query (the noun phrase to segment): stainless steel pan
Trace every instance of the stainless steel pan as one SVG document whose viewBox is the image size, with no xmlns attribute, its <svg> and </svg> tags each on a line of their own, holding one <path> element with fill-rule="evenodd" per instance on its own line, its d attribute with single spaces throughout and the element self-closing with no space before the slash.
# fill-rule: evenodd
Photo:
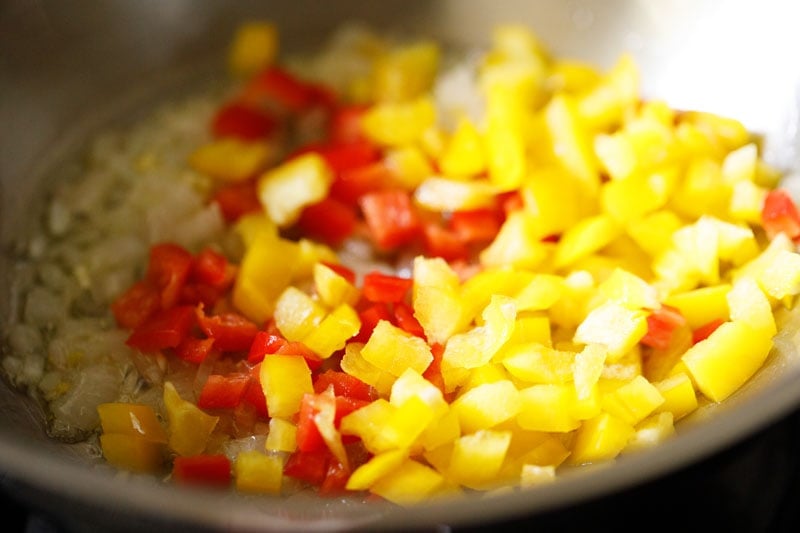
<svg viewBox="0 0 800 533">
<path fill-rule="evenodd" d="M 800 31 L 800 4 L 790 1 L 714 1 L 710 0 L 614 1 L 451 1 L 227 2 L 187 0 L 91 1 L 7 0 L 0 4 L 0 231 L 4 249 L 26 225 L 26 216 L 40 191 L 41 175 L 93 130 L 129 115 L 161 94 L 179 88 L 217 61 L 237 23 L 253 16 L 270 17 L 279 24 L 287 49 L 319 45 L 328 33 L 344 21 L 356 19 L 373 25 L 432 35 L 456 46 L 484 43 L 493 24 L 511 21 L 528 23 L 556 53 L 609 66 L 623 50 L 632 52 L 641 68 L 645 95 L 665 98 L 673 107 L 702 109 L 734 116 L 763 136 L 767 160 L 791 174 L 800 173 Z M 461 525 L 539 513 L 571 505 L 655 479 L 745 438 L 800 405 L 799 336 L 785 335 L 779 339 L 780 348 L 752 383 L 724 404 L 679 425 L 679 436 L 651 451 L 623 457 L 614 464 L 579 472 L 533 491 L 425 505 L 410 512 L 380 505 L 356 506 L 337 500 L 249 498 L 233 494 L 224 497 L 121 476 L 91 467 L 80 447 L 50 442 L 42 429 L 41 414 L 21 393 L 0 385 L 0 473 L 6 489 L 78 528 L 101 525 L 109 529 L 132 530 L 151 525 L 255 530 L 412 529 L 442 524 Z M 8 314 L 7 257 L 4 253 L 0 273 L 0 311 Z"/>
</svg>

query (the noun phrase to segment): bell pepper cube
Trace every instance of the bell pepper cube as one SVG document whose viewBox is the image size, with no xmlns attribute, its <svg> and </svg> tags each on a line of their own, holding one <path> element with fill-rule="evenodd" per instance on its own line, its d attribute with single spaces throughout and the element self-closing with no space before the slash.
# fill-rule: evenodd
<svg viewBox="0 0 800 533">
<path fill-rule="evenodd" d="M 274 149 L 266 142 L 241 140 L 233 137 L 225 137 L 213 141 L 200 147 L 191 154 L 189 164 L 197 171 L 224 182 L 238 183 L 253 177 L 265 168 L 274 154 Z"/>
<path fill-rule="evenodd" d="M 657 388 L 642 376 L 636 376 L 635 378 L 610 392 L 603 395 L 601 401 L 602 409 L 627 423 L 634 426 L 655 411 L 665 400 Z"/>
<path fill-rule="evenodd" d="M 172 383 L 166 382 L 164 386 L 164 403 L 168 418 L 169 448 L 179 455 L 186 456 L 199 455 L 205 450 L 210 436 L 219 421 L 219 417 L 213 416 L 204 412 L 195 405 L 181 397 Z"/>
<path fill-rule="evenodd" d="M 517 416 L 521 408 L 520 393 L 512 382 L 508 380 L 502 380 L 496 382 L 484 384 L 471 389 L 466 392 L 453 402 L 452 407 L 458 415 L 460 427 L 465 434 L 477 432 L 477 431 L 494 427 Z"/>
<path fill-rule="evenodd" d="M 176 457 L 173 463 L 172 478 L 176 483 L 199 485 L 225 487 L 229 486 L 231 481 L 231 463 L 227 456 L 219 454 L 211 455 L 196 455 L 188 457 Z"/>
<path fill-rule="evenodd" d="M 165 460 L 165 444 L 149 440 L 143 437 L 121 433 L 105 433 L 100 436 L 100 445 L 104 458 L 112 465 L 118 468 L 139 473 L 156 473 L 162 468 Z"/>
<path fill-rule="evenodd" d="M 269 431 L 266 441 L 266 450 L 276 452 L 294 452 L 297 448 L 297 439 L 296 441 L 297 426 L 291 422 L 282 418 L 272 417 L 269 422 Z"/>
<path fill-rule="evenodd" d="M 706 339 L 690 347 L 682 358 L 699 390 L 712 401 L 719 402 L 725 399 L 742 386 L 763 364 L 773 345 L 771 336 L 747 323 L 740 321 L 724 322 Z"/>
<path fill-rule="evenodd" d="M 265 357 L 261 364 L 260 379 L 270 416 L 288 419 L 298 412 L 304 393 L 313 394 L 314 390 L 312 385 L 311 372 L 304 358 L 296 355 L 284 355 L 275 354 Z"/>
<path fill-rule="evenodd" d="M 438 493 L 445 484 L 445 478 L 433 469 L 412 459 L 408 459 L 396 468 L 376 482 L 371 488 L 371 492 L 391 502 L 401 505 L 408 506 L 425 501 Z"/>
<path fill-rule="evenodd" d="M 619 359 L 633 348 L 647 334 L 647 313 L 640 310 L 631 310 L 618 303 L 610 301 L 592 310 L 578 326 L 573 339 L 576 342 L 587 344 L 601 344 L 607 347 L 609 361 L 613 362 Z"/>
<path fill-rule="evenodd" d="M 297 221 L 304 207 L 312 205 L 326 197 L 333 181 L 332 171 L 320 155 L 313 153 L 309 153 L 300 156 L 266 172 L 258 178 L 257 190 L 259 198 L 268 216 L 279 226 L 284 227 L 292 224 Z"/>
<path fill-rule="evenodd" d="M 728 320 L 730 314 L 728 306 L 727 295 L 732 288 L 730 284 L 723 283 L 715 286 L 703 287 L 689 291 L 672 294 L 663 300 L 665 304 L 678 309 L 685 318 L 690 328 L 695 329 L 716 319 Z"/>
<path fill-rule="evenodd" d="M 280 494 L 282 485 L 283 473 L 283 460 L 278 454 L 265 454 L 259 451 L 252 450 L 239 452 L 234 463 L 234 477 L 237 490 L 247 493 L 274 494 Z"/>
<path fill-rule="evenodd" d="M 686 373 L 680 372 L 661 381 L 654 383 L 654 385 L 664 399 L 664 403 L 657 407 L 655 412 L 670 412 L 673 416 L 673 420 L 677 421 L 695 410 L 698 406 L 697 398 L 692 381 Z"/>
<path fill-rule="evenodd" d="M 152 407 L 148 405 L 125 403 L 101 403 L 97 408 L 103 433 L 115 433 L 140 437 L 158 443 L 167 443 L 168 439 L 166 432 L 159 421 Z"/>
<path fill-rule="evenodd" d="M 540 384 L 519 390 L 520 406 L 517 421 L 520 427 L 527 430 L 544 431 L 559 433 L 571 431 L 579 427 L 581 423 L 576 410 L 576 394 L 572 385 Z"/>
<path fill-rule="evenodd" d="M 419 256 L 414 259 L 413 270 L 412 304 L 415 316 L 422 326 L 429 342 L 443 344 L 455 333 L 461 330 L 472 317 L 465 317 L 465 308 L 460 293 L 460 282 L 458 276 L 446 262 L 439 258 L 430 259 Z"/>
<path fill-rule="evenodd" d="M 571 456 L 567 459 L 570 464 L 577 465 L 607 461 L 613 459 L 624 449 L 628 442 L 635 435 L 635 429 L 629 424 L 608 413 L 602 413 L 597 416 L 585 421 L 580 427 L 576 433 Z"/>
<path fill-rule="evenodd" d="M 371 336 L 361 351 L 362 357 L 376 367 L 394 376 L 398 377 L 410 368 L 421 374 L 426 369 L 433 359 L 430 348 L 424 340 L 408 333 L 386 321 L 381 319 L 376 326 Z"/>
<path fill-rule="evenodd" d="M 469 487 L 483 489 L 489 488 L 498 483 L 495 479 L 503 464 L 511 439 L 511 432 L 492 430 L 487 429 L 463 436 L 455 441 L 447 472 L 448 476 Z"/>
<path fill-rule="evenodd" d="M 288 286 L 281 294 L 276 302 L 274 316 L 275 323 L 282 335 L 289 341 L 302 341 L 316 329 L 325 317 L 326 311 L 324 307 L 307 294 L 293 286 Z"/>
<path fill-rule="evenodd" d="M 346 489 L 355 491 L 366 490 L 373 486 L 377 481 L 384 477 L 405 462 L 408 457 L 408 450 L 402 449 L 385 452 L 374 456 L 368 461 L 356 469 L 351 475 L 347 482 Z"/>
</svg>

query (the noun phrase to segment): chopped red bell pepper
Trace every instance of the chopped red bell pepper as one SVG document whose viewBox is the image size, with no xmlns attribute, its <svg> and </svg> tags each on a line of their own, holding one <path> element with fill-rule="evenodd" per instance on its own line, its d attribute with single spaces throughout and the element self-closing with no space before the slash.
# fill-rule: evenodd
<svg viewBox="0 0 800 533">
<path fill-rule="evenodd" d="M 298 415 L 297 422 L 296 441 L 298 451 L 307 452 L 319 451 L 328 448 L 314 420 L 315 415 L 320 411 L 318 403 L 321 399 L 319 395 L 315 394 L 305 394 L 302 399 Z"/>
<path fill-rule="evenodd" d="M 200 455 L 185 457 L 176 457 L 173 462 L 172 479 L 179 483 L 185 484 L 215 486 L 225 487 L 230 485 L 231 479 L 231 461 L 223 454 L 214 455 Z"/>
<path fill-rule="evenodd" d="M 339 107 L 333 111 L 329 127 L 329 137 L 332 143 L 346 143 L 362 141 L 366 139 L 363 128 L 362 123 L 363 116 L 370 107 L 367 105 L 351 105 Z"/>
<path fill-rule="evenodd" d="M 212 131 L 215 137 L 232 137 L 247 141 L 251 141 L 271 137 L 278 126 L 278 121 L 265 110 L 247 105 L 241 102 L 234 101 L 226 104 L 217 110 L 212 121 Z"/>
<path fill-rule="evenodd" d="M 195 308 L 187 305 L 179 305 L 158 312 L 132 331 L 126 342 L 129 346 L 144 351 L 155 351 L 168 348 L 175 348 L 183 342 L 196 322 Z"/>
<path fill-rule="evenodd" d="M 361 326 L 359 333 L 352 339 L 357 342 L 366 342 L 372 334 L 373 330 L 380 320 L 384 320 L 392 322 L 392 316 L 385 304 L 373 304 L 360 310 L 359 315 Z"/>
<path fill-rule="evenodd" d="M 151 247 L 149 261 L 145 279 L 159 290 L 161 294 L 161 308 L 166 309 L 175 305 L 178 301 L 182 289 L 188 278 L 193 262 L 192 254 L 181 246 L 173 243 L 160 243 Z"/>
<path fill-rule="evenodd" d="M 652 312 L 647 318 L 647 322 L 648 328 L 647 332 L 640 342 L 644 345 L 663 350 L 669 347 L 671 343 L 673 335 L 676 329 L 685 325 L 686 320 L 678 309 L 665 305 L 660 308 Z"/>
<path fill-rule="evenodd" d="M 248 363 L 254 364 L 259 363 L 264 359 L 265 355 L 276 353 L 278 349 L 287 344 L 289 342 L 279 335 L 265 331 L 258 331 L 255 336 L 249 350 L 247 359 Z"/>
<path fill-rule="evenodd" d="M 345 397 L 365 401 L 374 401 L 378 396 L 377 391 L 370 385 L 347 373 L 330 369 L 316 376 L 313 384 L 315 392 L 318 394 L 323 392 L 332 386 L 336 397 Z"/>
<path fill-rule="evenodd" d="M 502 218 L 497 210 L 491 209 L 477 209 L 469 211 L 460 211 L 452 213 L 449 223 L 449 227 L 466 243 L 484 243 L 493 240 L 499 231 L 502 223 Z"/>
<path fill-rule="evenodd" d="M 241 402 L 245 392 L 250 383 L 251 379 L 250 375 L 246 374 L 220 375 L 215 374 L 209 375 L 201 391 L 197 401 L 197 406 L 203 409 L 215 409 L 234 408 Z"/>
<path fill-rule="evenodd" d="M 328 466 L 325 477 L 321 484 L 319 490 L 320 495 L 327 496 L 334 496 L 343 494 L 346 492 L 345 488 L 351 474 L 351 472 L 335 458 L 331 458 L 328 463 Z"/>
<path fill-rule="evenodd" d="M 441 367 L 444 350 L 444 345 L 436 343 L 431 346 L 431 351 L 433 358 L 429 365 L 423 373 L 423 377 L 442 391 L 443 395 L 446 391 L 443 377 L 441 371 Z"/>
<path fill-rule="evenodd" d="M 353 285 L 356 281 L 356 276 L 355 272 L 351 269 L 343 265 L 338 263 L 334 263 L 323 261 L 322 263 L 329 268 L 334 271 L 345 279 Z"/>
<path fill-rule="evenodd" d="M 298 341 L 290 341 L 276 349 L 275 353 L 285 355 L 297 355 L 304 358 L 310 370 L 315 371 L 322 365 L 323 359 L 304 344 Z"/>
<path fill-rule="evenodd" d="M 424 225 L 425 249 L 426 255 L 432 257 L 440 257 L 449 262 L 461 259 L 465 259 L 469 257 L 469 249 L 462 238 L 454 231 L 450 229 L 444 228 L 437 223 L 429 223 Z"/>
<path fill-rule="evenodd" d="M 197 306 L 197 313 L 198 322 L 203 332 L 208 336 L 214 339 L 214 347 L 225 352 L 248 351 L 260 329 L 257 325 L 239 313 L 229 312 L 211 316 L 206 315 L 203 310 L 203 306 Z"/>
<path fill-rule="evenodd" d="M 788 191 L 781 189 L 770 190 L 766 197 L 761 211 L 762 224 L 769 238 L 771 239 L 781 232 L 785 233 L 790 239 L 795 240 L 800 239 L 800 214 L 797 207 Z"/>
<path fill-rule="evenodd" d="M 186 361 L 197 364 L 203 362 L 211 352 L 214 342 L 214 338 L 200 338 L 188 336 L 175 348 L 175 352 L 178 357 Z"/>
<path fill-rule="evenodd" d="M 243 182 L 229 184 L 219 189 L 214 193 L 212 201 L 216 203 L 219 207 L 222 215 L 225 220 L 230 223 L 234 222 L 242 216 L 246 214 L 260 211 L 262 206 L 258 197 L 255 183 L 252 179 Z"/>
<path fill-rule="evenodd" d="M 138 281 L 112 302 L 111 309 L 119 326 L 128 329 L 136 328 L 142 324 L 161 308 L 161 296 L 159 291 L 151 284 L 145 281 Z"/>
<path fill-rule="evenodd" d="M 254 407 L 258 416 L 267 419 L 269 416 L 266 400 L 260 380 L 260 363 L 251 368 L 250 373 L 250 381 L 242 397 L 242 401 Z"/>
<path fill-rule="evenodd" d="M 359 202 L 374 243 L 380 249 L 389 250 L 405 244 L 409 244 L 420 236 L 422 226 L 415 208 L 407 191 L 398 189 L 373 192 L 362 196 Z"/>
<path fill-rule="evenodd" d="M 322 241 L 331 246 L 336 247 L 353 234 L 358 224 L 358 217 L 355 209 L 331 197 L 327 197 L 319 202 L 306 207 L 302 211 L 297 225 L 305 234 Z"/>
<path fill-rule="evenodd" d="M 413 307 L 404 302 L 396 302 L 393 307 L 395 323 L 399 327 L 406 332 L 426 340 L 424 329 L 414 315 Z"/>
<path fill-rule="evenodd" d="M 386 274 L 378 271 L 371 271 L 364 276 L 362 291 L 364 298 L 369 301 L 379 303 L 387 303 L 404 301 L 413 284 L 413 279 Z"/>
<path fill-rule="evenodd" d="M 709 337 L 725 320 L 721 319 L 716 319 L 699 327 L 693 331 L 692 336 L 692 343 L 695 344 Z"/>
<path fill-rule="evenodd" d="M 209 247 L 204 247 L 194 258 L 190 274 L 190 279 L 215 287 L 224 288 L 228 287 L 233 281 L 235 275 L 236 269 L 227 259 L 224 255 L 216 251 Z"/>
<path fill-rule="evenodd" d="M 323 157 L 335 175 L 345 171 L 360 168 L 375 162 L 379 159 L 380 153 L 376 145 L 366 140 L 353 142 L 337 144 L 328 143 L 310 144 L 301 148 L 289 157 L 290 158 L 311 152 L 316 153 Z"/>
<path fill-rule="evenodd" d="M 326 448 L 310 452 L 296 451 L 289 456 L 284 467 L 283 473 L 288 476 L 303 481 L 312 485 L 319 486 L 324 480 L 327 474 L 328 464 L 333 457 L 332 453 Z"/>
<path fill-rule="evenodd" d="M 357 205 L 361 197 L 370 193 L 393 187 L 396 180 L 393 172 L 382 162 L 375 162 L 370 164 L 343 170 L 336 175 L 330 189 L 330 196 L 348 205 Z"/>
<path fill-rule="evenodd" d="M 329 95 L 324 93 L 320 88 L 299 78 L 285 69 L 275 66 L 271 66 L 255 75 L 244 88 L 241 99 L 249 104 L 262 105 L 269 104 L 278 105 L 290 112 L 297 113 L 307 110 L 318 103 L 328 103 Z"/>
</svg>

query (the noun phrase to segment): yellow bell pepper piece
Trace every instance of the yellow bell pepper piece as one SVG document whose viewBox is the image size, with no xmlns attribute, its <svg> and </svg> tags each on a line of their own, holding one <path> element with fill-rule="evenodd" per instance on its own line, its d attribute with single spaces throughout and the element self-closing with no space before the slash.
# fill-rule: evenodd
<svg viewBox="0 0 800 533">
<path fill-rule="evenodd" d="M 277 55 L 278 49 L 278 33 L 274 24 L 266 21 L 255 21 L 242 24 L 236 31 L 228 53 L 228 61 L 230 69 L 236 76 L 246 78 L 267 67 L 273 63 Z"/>
<path fill-rule="evenodd" d="M 345 352 L 340 363 L 342 370 L 347 373 L 374 387 L 382 396 L 388 396 L 396 377 L 388 372 L 379 368 L 362 357 L 363 344 L 352 342 L 345 345 Z"/>
<path fill-rule="evenodd" d="M 360 437 L 369 451 L 375 454 L 397 449 L 409 449 L 420 436 L 428 425 L 435 419 L 434 411 L 427 403 L 416 397 L 410 397 L 400 405 L 396 406 L 381 398 L 341 418 L 340 430 L 343 435 L 356 435 Z"/>
<path fill-rule="evenodd" d="M 635 346 L 647 332 L 647 313 L 640 310 L 632 310 L 612 300 L 591 311 L 579 325 L 573 338 L 575 342 L 586 344 L 601 344 L 607 348 L 609 361 L 613 362 L 618 360 Z"/>
<path fill-rule="evenodd" d="M 440 167 L 444 175 L 450 178 L 470 178 L 485 172 L 487 165 L 486 151 L 482 135 L 468 118 L 463 117 L 458 123 L 441 156 L 439 162 Z"/>
<path fill-rule="evenodd" d="M 205 450 L 211 434 L 218 422 L 219 417 L 207 414 L 189 401 L 182 399 L 172 383 L 167 381 L 164 385 L 164 403 L 169 423 L 169 447 L 177 454 L 183 456 L 199 455 Z"/>
<path fill-rule="evenodd" d="M 366 135 L 378 144 L 395 147 L 412 144 L 421 139 L 424 133 L 435 123 L 436 115 L 436 110 L 431 98 L 423 96 L 406 102 L 398 103 L 381 103 L 371 108 L 367 111 L 362 120 L 362 126 Z"/>
<path fill-rule="evenodd" d="M 346 486 L 348 490 L 362 491 L 370 488 L 381 479 L 396 469 L 408 459 L 408 450 L 403 449 L 389 451 L 376 455 L 355 470 L 348 479 Z"/>
<path fill-rule="evenodd" d="M 773 345 L 771 337 L 763 331 L 741 321 L 724 322 L 707 338 L 692 346 L 684 355 L 682 359 L 698 388 L 706 397 L 716 402 L 722 401 L 742 386 L 762 365 Z"/>
<path fill-rule="evenodd" d="M 309 153 L 290 160 L 275 168 L 269 170 L 260 176 L 257 183 L 258 197 L 268 216 L 279 226 L 283 227 L 291 225 L 299 218 L 303 208 L 324 199 L 327 195 L 333 179 L 333 173 L 322 156 L 314 153 Z"/>
<path fill-rule="evenodd" d="M 664 399 L 664 403 L 656 408 L 656 413 L 665 412 L 670 412 L 676 422 L 677 421 L 695 410 L 698 406 L 697 397 L 691 380 L 686 373 L 680 372 L 661 381 L 654 383 L 654 385 Z"/>
<path fill-rule="evenodd" d="M 512 382 L 508 380 L 501 380 L 472 388 L 463 394 L 452 404 L 452 408 L 457 413 L 461 429 L 466 434 L 494 427 L 517 416 L 521 405 L 519 392 Z"/>
<path fill-rule="evenodd" d="M 602 413 L 597 416 L 584 422 L 576 433 L 571 455 L 568 459 L 569 463 L 576 465 L 591 463 L 597 463 L 610 460 L 617 456 L 625 447 L 630 439 L 635 435 L 635 429 L 629 424 L 608 413 Z"/>
<path fill-rule="evenodd" d="M 511 432 L 486 429 L 461 437 L 455 441 L 447 472 L 447 476 L 464 485 L 473 488 L 485 489 L 497 483 L 495 479 L 503 464 L 511 439 Z"/>
<path fill-rule="evenodd" d="M 612 68 L 602 76 L 601 80 L 587 92 L 579 97 L 578 108 L 580 116 L 588 128 L 595 131 L 608 129 L 620 124 L 628 112 L 638 104 L 639 94 L 639 73 L 633 57 L 629 54 L 625 54 L 620 57 Z"/>
<path fill-rule="evenodd" d="M 408 333 L 385 320 L 380 320 L 374 329 L 372 334 L 360 352 L 364 359 L 380 369 L 394 376 L 400 376 L 409 368 L 421 374 L 429 365 L 433 359 L 430 348 L 424 340 Z"/>
<path fill-rule="evenodd" d="M 344 348 L 347 341 L 359 332 L 361 324 L 358 315 L 350 305 L 341 304 L 329 313 L 310 333 L 303 337 L 303 343 L 325 360 L 336 352 Z"/>
<path fill-rule="evenodd" d="M 120 433 L 103 433 L 100 437 L 100 443 L 103 455 L 106 461 L 117 468 L 139 473 L 156 473 L 164 466 L 164 444 L 152 441 L 144 437 Z"/>
<path fill-rule="evenodd" d="M 731 320 L 740 320 L 761 331 L 768 337 L 775 336 L 777 330 L 770 302 L 755 280 L 746 276 L 736 281 L 727 295 L 727 299 Z M 797 271 L 798 280 L 800 281 L 800 262 Z"/>
<path fill-rule="evenodd" d="M 103 433 L 115 433 L 139 437 L 158 443 L 168 443 L 167 434 L 157 417 L 153 408 L 148 405 L 124 403 L 101 403 L 97 408 Z"/>
<path fill-rule="evenodd" d="M 373 68 L 372 82 L 374 100 L 381 102 L 404 102 L 423 95 L 429 91 L 432 86 L 437 73 L 440 60 L 440 52 L 436 43 L 428 41 L 422 41 L 398 47 L 378 57 Z"/>
<path fill-rule="evenodd" d="M 282 335 L 291 341 L 302 341 L 314 331 L 319 326 L 326 314 L 326 309 L 304 292 L 293 286 L 289 286 L 282 292 L 275 305 L 274 320 Z"/>
<path fill-rule="evenodd" d="M 469 369 L 478 367 L 486 364 L 510 338 L 515 324 L 516 312 L 516 306 L 512 298 L 495 294 L 482 313 L 483 325 L 475 327 L 466 332 L 453 335 L 448 339 L 442 358 L 443 373 L 447 367 L 465 368 Z"/>
<path fill-rule="evenodd" d="M 564 383 L 571 380 L 573 375 L 573 361 L 576 357 L 574 352 L 556 350 L 537 343 L 528 343 L 511 346 L 503 351 L 501 362 L 512 376 L 528 384 L 555 383 Z"/>
<path fill-rule="evenodd" d="M 422 502 L 437 494 L 445 484 L 445 478 L 433 469 L 412 459 L 407 459 L 399 466 L 383 477 L 370 488 L 371 492 L 393 503 L 408 506 Z"/>
<path fill-rule="evenodd" d="M 579 427 L 581 423 L 576 412 L 576 394 L 574 388 L 571 384 L 539 384 L 519 390 L 519 395 L 521 402 L 517 422 L 521 428 L 528 430 L 554 432 L 559 433 L 571 431 Z"/>
<path fill-rule="evenodd" d="M 311 372 L 302 356 L 271 354 L 262 361 L 260 371 L 260 381 L 266 400 L 268 411 L 272 417 L 279 417 L 288 419 L 298 412 L 303 395 L 307 393 L 312 394 L 314 391 L 311 378 Z"/>
<path fill-rule="evenodd" d="M 713 286 L 704 287 L 690 291 L 673 294 L 664 299 L 665 304 L 677 308 L 686 319 L 689 326 L 694 329 L 718 319 L 725 320 L 729 319 L 729 312 L 727 296 L 731 289 L 731 284 L 721 284 Z"/>
<path fill-rule="evenodd" d="M 518 268 L 534 269 L 545 261 L 550 254 L 552 247 L 541 241 L 543 237 L 533 215 L 524 211 L 514 211 L 507 217 L 494 241 L 479 254 L 480 263 L 485 267 L 493 267 L 512 266 Z"/>
<path fill-rule="evenodd" d="M 465 317 L 465 310 L 460 293 L 460 282 L 458 276 L 446 262 L 440 258 L 430 259 L 419 256 L 414 259 L 413 270 L 412 304 L 415 316 L 422 326 L 429 342 L 443 344 L 455 333 L 459 332 L 466 326 L 466 322 L 470 317 Z"/>
<path fill-rule="evenodd" d="M 583 191 L 590 195 L 595 195 L 599 189 L 600 181 L 597 162 L 589 140 L 589 132 L 585 129 L 578 112 L 577 106 L 570 96 L 562 95 L 555 95 L 549 102 L 544 111 L 545 120 L 553 152 L 564 169 L 579 179 Z"/>
<path fill-rule="evenodd" d="M 635 427 L 635 434 L 631 437 L 623 451 L 625 453 L 650 448 L 664 441 L 675 434 L 674 422 L 672 413 L 668 412 L 662 412 L 653 415 L 643 421 Z"/>
<path fill-rule="evenodd" d="M 621 229 L 610 215 L 603 214 L 583 219 L 564 233 L 556 248 L 554 261 L 556 268 L 566 268 L 577 261 L 594 253 L 606 246 L 620 234 Z"/>
<path fill-rule="evenodd" d="M 601 400 L 602 409 L 634 427 L 657 409 L 665 401 L 659 390 L 644 377 L 640 375 L 612 391 L 604 395 Z"/>
<path fill-rule="evenodd" d="M 498 191 L 494 185 L 483 179 L 477 179 L 469 181 L 456 180 L 449 177 L 441 177 L 433 176 L 424 180 L 417 188 L 414 193 L 414 199 L 421 206 L 433 211 L 458 211 L 475 209 L 492 206 L 495 201 L 495 196 Z"/>
<path fill-rule="evenodd" d="M 318 262 L 313 265 L 313 276 L 316 292 L 321 302 L 329 308 L 334 308 L 342 304 L 355 305 L 360 295 L 359 290 L 350 282 L 331 268 L 323 263 Z"/>
<path fill-rule="evenodd" d="M 280 494 L 282 485 L 283 473 L 283 460 L 279 455 L 267 454 L 253 450 L 239 452 L 234 463 L 234 476 L 237 490 L 246 493 L 273 494 Z"/>
<path fill-rule="evenodd" d="M 267 451 L 278 452 L 294 452 L 297 446 L 296 439 L 297 428 L 295 424 L 287 420 L 272 416 L 269 422 L 269 432 L 267 436 L 265 447 Z"/>
<path fill-rule="evenodd" d="M 189 163 L 192 168 L 199 172 L 225 182 L 237 182 L 249 179 L 265 168 L 274 156 L 275 149 L 265 142 L 245 141 L 233 138 L 222 138 L 201 146 L 192 153 L 189 158 Z"/>
</svg>

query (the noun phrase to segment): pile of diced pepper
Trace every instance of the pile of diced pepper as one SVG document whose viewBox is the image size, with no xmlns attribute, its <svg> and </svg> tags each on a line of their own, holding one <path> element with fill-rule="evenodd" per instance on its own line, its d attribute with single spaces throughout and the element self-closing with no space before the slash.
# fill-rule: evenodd
<svg viewBox="0 0 800 533">
<path fill-rule="evenodd" d="M 244 253 L 234 260 L 211 247 L 192 252 L 170 242 L 153 246 L 145 276 L 114 302 L 112 309 L 120 326 L 132 330 L 127 344 L 145 354 L 203 367 L 197 394 L 163 383 L 163 410 L 144 405 L 116 403 L 100 406 L 102 452 L 112 465 L 139 472 L 168 473 L 173 482 L 234 486 L 241 491 L 275 494 L 312 486 L 323 495 L 357 494 L 407 505 L 441 496 L 551 482 L 562 467 L 597 463 L 662 442 L 674 433 L 674 423 L 706 403 L 723 401 L 743 386 L 769 357 L 776 331 L 775 310 L 791 307 L 800 288 L 800 217 L 790 194 L 779 187 L 779 173 L 761 159 L 759 145 L 740 122 L 706 112 L 672 110 L 663 100 L 641 100 L 635 63 L 626 55 L 605 73 L 581 62 L 551 58 L 529 29 L 507 25 L 494 29 L 491 45 L 474 71 L 484 108 L 479 119 L 466 110 L 445 128 L 431 92 L 441 71 L 442 52 L 433 41 L 375 42 L 363 52 L 373 62 L 370 71 L 336 90 L 277 64 L 277 30 L 268 22 L 243 24 L 234 39 L 229 60 L 242 88 L 218 110 L 211 125 L 212 141 L 198 148 L 187 164 L 214 181 L 211 197 L 242 240 Z M 354 241 L 369 242 L 380 269 L 341 264 L 339 251 Z M 250 435 L 264 436 L 264 447 L 225 455 L 224 442 Z M 314 141 L 291 144 L 292 132 L 314 115 L 322 125 Z M 405 256 L 407 275 L 393 269 Z"/>
</svg>

